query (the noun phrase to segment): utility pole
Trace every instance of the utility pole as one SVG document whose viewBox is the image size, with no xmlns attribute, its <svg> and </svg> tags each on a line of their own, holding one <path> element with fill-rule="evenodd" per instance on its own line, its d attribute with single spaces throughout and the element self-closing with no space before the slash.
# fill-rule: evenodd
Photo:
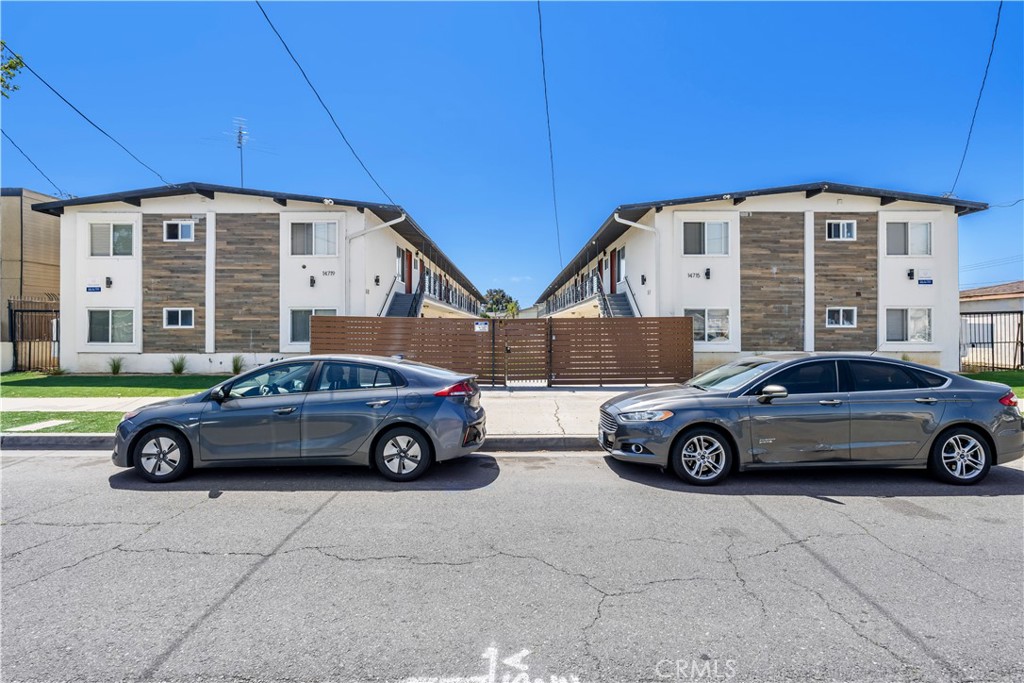
<svg viewBox="0 0 1024 683">
<path fill-rule="evenodd" d="M 235 117 L 233 121 L 235 126 L 236 146 L 239 152 L 240 172 L 240 187 L 244 187 L 244 154 L 243 149 L 247 141 L 248 131 L 246 125 L 246 119 L 239 117 Z"/>
</svg>

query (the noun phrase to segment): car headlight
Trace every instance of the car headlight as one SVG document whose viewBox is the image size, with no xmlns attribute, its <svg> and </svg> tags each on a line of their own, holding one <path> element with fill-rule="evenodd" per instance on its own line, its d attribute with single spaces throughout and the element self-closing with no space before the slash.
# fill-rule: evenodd
<svg viewBox="0 0 1024 683">
<path fill-rule="evenodd" d="M 618 416 L 623 422 L 645 422 L 662 421 L 672 417 L 673 413 L 666 410 L 664 411 L 642 411 L 622 413 Z"/>
<path fill-rule="evenodd" d="M 122 422 L 130 420 L 137 416 L 141 412 L 141 408 L 133 411 L 125 413 L 122 417 Z"/>
</svg>

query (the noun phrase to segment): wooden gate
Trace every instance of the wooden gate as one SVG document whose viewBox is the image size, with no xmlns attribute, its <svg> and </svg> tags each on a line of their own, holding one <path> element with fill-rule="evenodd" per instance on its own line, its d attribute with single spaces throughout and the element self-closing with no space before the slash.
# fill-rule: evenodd
<svg viewBox="0 0 1024 683">
<path fill-rule="evenodd" d="M 59 302 L 48 300 L 24 299 L 10 299 L 8 303 L 9 329 L 13 347 L 14 369 L 19 371 L 34 370 L 49 370 L 59 367 Z"/>
<path fill-rule="evenodd" d="M 692 318 L 510 319 L 440 319 L 314 316 L 311 321 L 311 352 L 315 354 L 358 354 L 402 357 L 476 375 L 481 384 L 497 385 L 524 384 L 554 385 L 607 384 L 639 384 L 681 382 L 693 375 Z"/>
</svg>

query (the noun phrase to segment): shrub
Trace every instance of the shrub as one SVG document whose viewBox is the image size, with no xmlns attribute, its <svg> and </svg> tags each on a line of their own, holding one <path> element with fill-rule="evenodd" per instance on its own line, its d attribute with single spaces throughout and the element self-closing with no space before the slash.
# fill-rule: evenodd
<svg viewBox="0 0 1024 683">
<path fill-rule="evenodd" d="M 181 375 L 185 370 L 187 363 L 186 357 L 180 354 L 170 359 L 172 372 L 176 375 Z"/>
<path fill-rule="evenodd" d="M 232 374 L 236 375 L 242 372 L 245 364 L 243 355 L 237 354 L 232 357 Z"/>
<path fill-rule="evenodd" d="M 61 376 L 67 374 L 67 369 L 58 366 L 44 370 L 43 372 L 48 375 L 55 376 Z"/>
<path fill-rule="evenodd" d="M 122 357 L 110 357 L 107 362 L 109 369 L 112 375 L 118 375 L 122 370 L 124 358 Z"/>
</svg>

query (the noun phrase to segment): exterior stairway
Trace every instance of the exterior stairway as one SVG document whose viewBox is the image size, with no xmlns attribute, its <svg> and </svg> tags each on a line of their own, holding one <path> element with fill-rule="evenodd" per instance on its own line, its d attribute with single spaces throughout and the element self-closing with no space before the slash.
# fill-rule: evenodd
<svg viewBox="0 0 1024 683">
<path fill-rule="evenodd" d="M 637 317 L 631 306 L 626 293 L 619 293 L 617 294 L 611 294 L 607 295 L 607 299 L 610 317 Z"/>
<path fill-rule="evenodd" d="M 385 314 L 385 317 L 418 317 L 418 309 L 422 299 L 416 293 L 395 293 Z"/>
</svg>

